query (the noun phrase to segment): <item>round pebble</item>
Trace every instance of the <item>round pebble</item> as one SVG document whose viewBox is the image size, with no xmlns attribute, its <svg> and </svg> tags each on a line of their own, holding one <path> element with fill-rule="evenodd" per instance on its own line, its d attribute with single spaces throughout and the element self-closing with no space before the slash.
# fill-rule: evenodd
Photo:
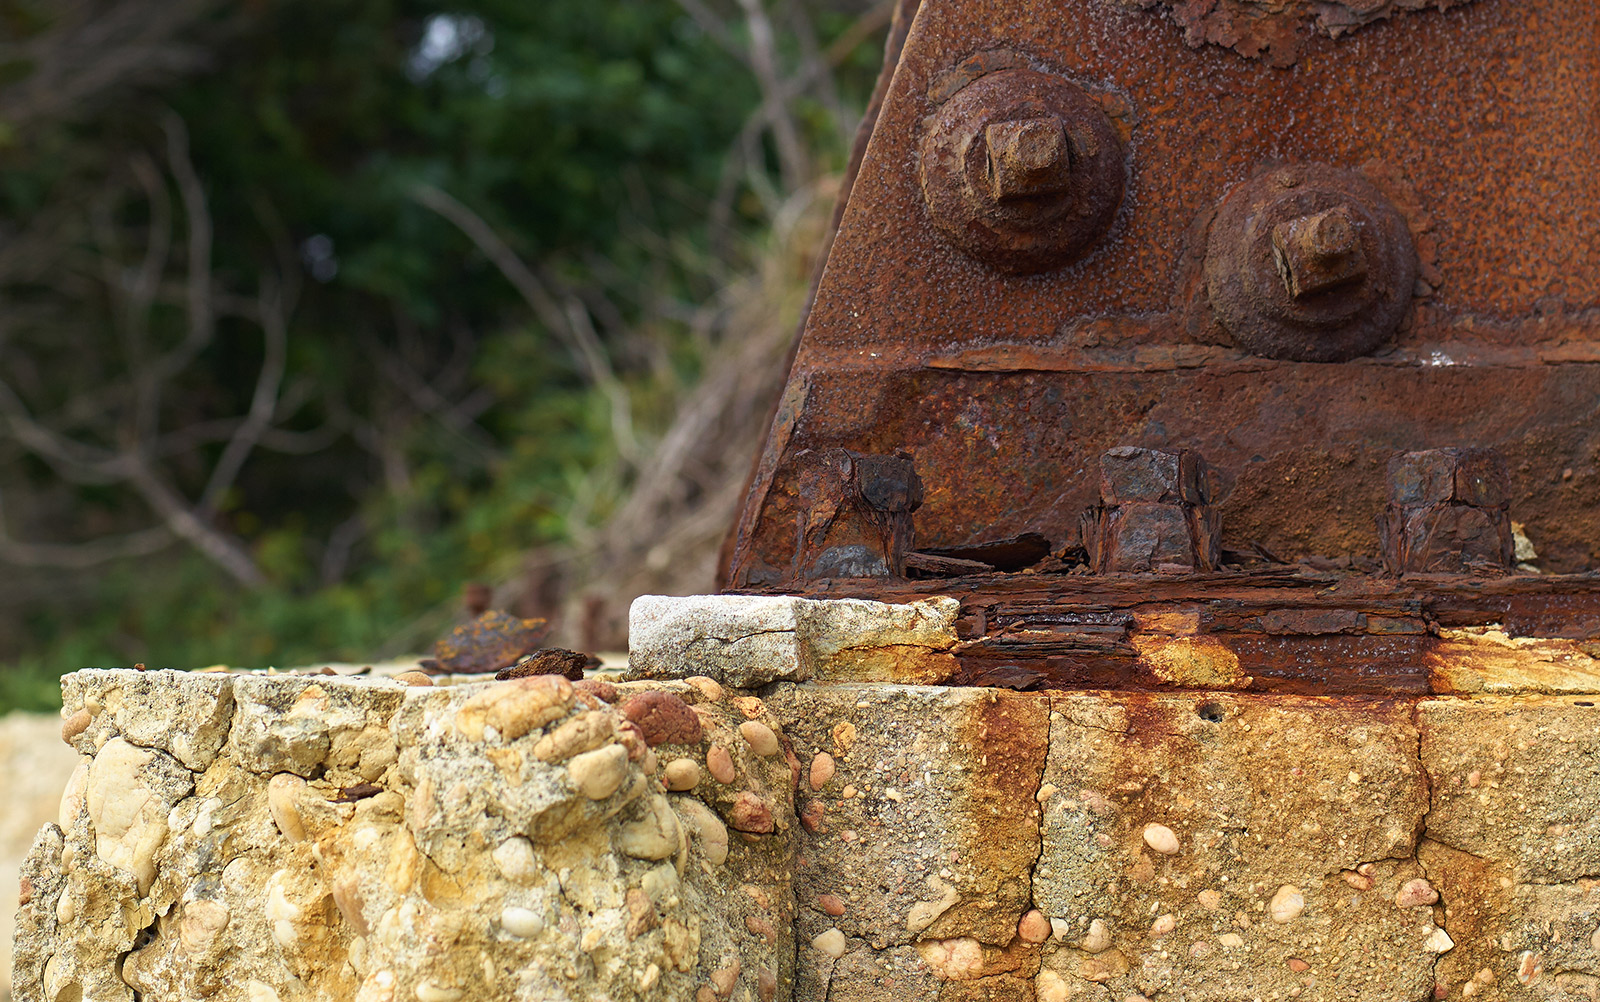
<svg viewBox="0 0 1600 1002">
<path fill-rule="evenodd" d="M 1081 949 L 1090 954 L 1097 954 L 1107 949 L 1111 944 L 1111 937 L 1108 926 L 1103 920 L 1097 918 L 1092 920 L 1080 945 Z"/>
<path fill-rule="evenodd" d="M 819 752 L 812 760 L 809 772 L 809 781 L 813 791 L 819 791 L 832 779 L 836 772 L 836 763 L 832 756 L 825 752 Z"/>
<path fill-rule="evenodd" d="M 840 898 L 831 894 L 821 894 L 817 900 L 818 906 L 823 912 L 831 917 L 838 917 L 843 915 L 847 908 Z"/>
<path fill-rule="evenodd" d="M 1153 922 L 1149 933 L 1152 938 L 1162 938 L 1175 930 L 1176 926 L 1175 914 L 1167 913 L 1161 915 Z"/>
<path fill-rule="evenodd" d="M 500 925 L 505 931 L 519 938 L 531 938 L 542 932 L 544 925 L 542 918 L 535 912 L 527 908 L 515 907 L 507 907 L 501 912 Z"/>
<path fill-rule="evenodd" d="M 73 740 L 89 726 L 93 719 L 92 715 L 87 708 L 80 708 L 62 722 L 61 729 L 61 737 L 64 742 L 70 745 Z"/>
<path fill-rule="evenodd" d="M 1176 835 L 1169 827 L 1156 823 L 1149 823 L 1144 826 L 1143 833 L 1143 838 L 1146 844 L 1154 851 L 1165 855 L 1172 855 L 1179 852 L 1180 844 Z"/>
<path fill-rule="evenodd" d="M 435 684 L 431 676 L 421 671 L 413 670 L 399 673 L 393 676 L 394 681 L 413 687 L 431 687 Z"/>
<path fill-rule="evenodd" d="M 710 973 L 709 977 L 717 991 L 719 997 L 725 999 L 731 996 L 741 970 L 741 963 L 738 957 L 734 955 L 719 969 Z"/>
<path fill-rule="evenodd" d="M 1414 878 L 1401 886 L 1395 897 L 1395 903 L 1399 908 L 1431 905 L 1435 903 L 1440 899 L 1438 893 L 1425 878 Z"/>
<path fill-rule="evenodd" d="M 666 789 L 677 792 L 692 790 L 701 782 L 702 770 L 694 760 L 686 758 L 678 758 L 668 763 L 662 773 Z"/>
<path fill-rule="evenodd" d="M 771 728 L 759 721 L 749 720 L 741 724 L 738 729 L 741 735 L 756 754 L 762 757 L 769 757 L 778 753 L 780 746 L 779 740 Z"/>
<path fill-rule="evenodd" d="M 708 749 L 706 755 L 707 768 L 713 778 L 722 784 L 731 784 L 736 776 L 732 757 L 726 748 L 719 745 L 713 744 Z"/>
<path fill-rule="evenodd" d="M 1041 970 L 1035 979 L 1034 986 L 1036 999 L 1040 1002 L 1067 1002 L 1073 994 L 1068 984 L 1059 974 L 1046 968 Z"/>
<path fill-rule="evenodd" d="M 748 791 L 740 793 L 728 810 L 728 824 L 737 830 L 755 834 L 766 834 L 774 831 L 775 823 L 771 807 L 760 796 Z"/>
<path fill-rule="evenodd" d="M 573 785 L 590 800 L 602 800 L 610 796 L 618 790 L 626 776 L 628 761 L 628 751 L 619 743 L 574 756 L 568 763 L 568 772 Z"/>
<path fill-rule="evenodd" d="M 706 676 L 690 676 L 684 680 L 696 689 L 706 699 L 713 702 L 720 701 L 724 696 L 724 690 L 716 680 Z"/>
<path fill-rule="evenodd" d="M 1299 888 L 1291 885 L 1282 885 L 1270 900 L 1268 907 L 1268 915 L 1274 922 L 1285 924 L 1296 918 L 1303 912 L 1305 904 L 1303 894 Z"/>
<path fill-rule="evenodd" d="M 847 946 L 847 940 L 844 934 L 834 926 L 812 939 L 812 946 L 830 957 L 837 959 L 845 953 Z"/>
<path fill-rule="evenodd" d="M 1036 944 L 1045 942 L 1051 934 L 1051 925 L 1048 917 L 1041 910 L 1033 909 L 1024 914 L 1019 921 L 1018 928 L 1018 934 L 1023 941 Z"/>
</svg>

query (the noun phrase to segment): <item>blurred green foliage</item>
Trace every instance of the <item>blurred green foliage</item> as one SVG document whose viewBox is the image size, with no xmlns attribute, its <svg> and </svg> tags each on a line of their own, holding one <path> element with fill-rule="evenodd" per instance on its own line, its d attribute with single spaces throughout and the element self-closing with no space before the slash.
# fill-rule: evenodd
<svg viewBox="0 0 1600 1002">
<path fill-rule="evenodd" d="M 285 1 L 212 7 L 184 30 L 205 68 L 117 93 L 76 113 L 0 132 L 0 234 L 59 232 L 59 264 L 5 286 L 0 304 L 19 318 L 0 343 L 0 365 L 40 415 L 118 377 L 120 317 L 113 297 L 89 294 L 97 254 L 85 208 L 117 183 L 138 194 L 121 167 L 141 155 L 162 163 L 169 145 L 161 123 L 180 120 L 210 213 L 214 283 L 248 298 L 275 274 L 299 284 L 289 327 L 286 390 L 300 396 L 286 429 L 327 440 L 306 455 L 255 452 L 223 502 L 215 524 L 246 547 L 268 584 L 247 590 L 183 544 L 82 572 L 18 571 L 0 625 L 0 710 L 52 706 L 57 674 L 84 665 L 288 664 L 365 658 L 424 647 L 465 581 L 509 574 L 524 551 L 571 535 L 572 497 L 589 471 L 615 461 L 605 401 L 551 332 L 540 327 L 512 286 L 459 229 L 411 197 L 416 184 L 432 185 L 471 207 L 519 254 L 592 308 L 607 352 L 644 428 L 662 424 L 708 350 L 681 317 L 716 292 L 719 275 L 741 264 L 715 246 L 761 247 L 762 204 L 738 184 L 730 233 L 709 231 L 709 205 L 725 181 L 728 150 L 762 98 L 748 68 L 673 3 L 630 0 L 471 0 L 444 8 L 397 0 Z M 0 457 L 12 537 L 67 541 L 151 524 L 151 512 L 118 485 L 65 485 L 47 464 L 15 450 Z M 259 331 L 230 318 L 176 384 L 160 416 L 173 427 L 247 411 L 262 349 Z M 837 112 L 801 98 L 796 109 L 821 170 L 838 168 L 844 154 Z M 466 420 L 445 420 L 385 373 L 384 359 L 425 380 L 445 379 Z M 860 108 L 877 66 L 876 36 L 844 58 L 836 78 L 846 106 Z M 864 4 L 811 3 L 802 12 L 824 43 L 853 25 Z M 177 486 L 197 495 L 224 445 L 218 440 L 171 464 Z M 151 338 L 181 341 L 186 317 L 165 299 L 150 312 Z M 108 201 L 116 225 L 135 231 L 155 217 L 146 198 Z M 615 497 L 596 497 L 582 517 L 598 520 Z M 178 235 L 189 223 L 169 177 Z M 728 31 L 742 39 L 736 5 L 727 5 Z M 175 252 L 171 270 L 178 285 L 186 262 Z M 115 428 L 83 431 L 109 441 Z"/>
</svg>

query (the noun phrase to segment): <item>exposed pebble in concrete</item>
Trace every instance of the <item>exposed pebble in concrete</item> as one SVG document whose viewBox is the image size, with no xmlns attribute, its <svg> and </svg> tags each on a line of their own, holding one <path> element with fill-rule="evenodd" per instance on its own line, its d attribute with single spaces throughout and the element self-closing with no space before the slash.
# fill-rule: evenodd
<svg viewBox="0 0 1600 1002">
<path fill-rule="evenodd" d="M 1533 951 L 1524 951 L 1519 955 L 1516 976 L 1519 982 L 1524 985 L 1529 985 L 1538 979 L 1543 969 L 1543 959 L 1539 954 Z"/>
<path fill-rule="evenodd" d="M 1278 889 L 1268 904 L 1268 914 L 1273 921 L 1282 924 L 1288 923 L 1296 918 L 1303 912 L 1305 905 L 1304 897 L 1300 889 L 1292 885 L 1284 885 Z"/>
<path fill-rule="evenodd" d="M 731 784 L 736 776 L 732 756 L 725 748 L 719 745 L 712 744 L 706 754 L 707 768 L 713 778 L 722 784 Z"/>
<path fill-rule="evenodd" d="M 730 825 L 737 830 L 757 834 L 771 833 L 774 829 L 775 823 L 771 807 L 759 795 L 746 791 L 740 793 L 729 810 L 728 819 Z"/>
<path fill-rule="evenodd" d="M 1290 970 L 1296 973 L 1304 973 L 1310 969 L 1310 964 L 1304 960 L 1298 957 L 1289 957 L 1286 962 Z"/>
<path fill-rule="evenodd" d="M 1443 928 L 1435 927 L 1425 941 L 1424 947 L 1431 952 L 1442 954 L 1454 948 L 1454 941 Z"/>
<path fill-rule="evenodd" d="M 1051 926 L 1048 917 L 1041 911 L 1036 908 L 1025 913 L 1018 922 L 1018 934 L 1023 941 L 1036 944 L 1045 942 L 1051 936 Z"/>
<path fill-rule="evenodd" d="M 1167 826 L 1156 823 L 1149 823 L 1144 826 L 1143 833 L 1144 842 L 1153 850 L 1164 855 L 1172 855 L 1178 853 L 1180 849 L 1180 843 L 1175 833 Z"/>
<path fill-rule="evenodd" d="M 574 756 L 567 766 L 569 775 L 574 786 L 591 800 L 603 800 L 615 793 L 620 787 L 627 774 L 628 760 L 627 750 L 618 743 Z"/>
<path fill-rule="evenodd" d="M 1401 908 L 1429 905 L 1436 903 L 1439 899 L 1438 893 L 1425 878 L 1415 878 L 1404 883 L 1395 895 L 1395 904 Z"/>
<path fill-rule="evenodd" d="M 780 744 L 776 735 L 766 724 L 753 720 L 748 720 L 738 726 L 739 733 L 758 756 L 767 757 L 777 754 L 780 749 Z"/>
<path fill-rule="evenodd" d="M 847 940 L 844 934 L 835 927 L 831 927 L 812 939 L 812 946 L 828 956 L 837 959 L 845 953 L 847 946 Z"/>
<path fill-rule="evenodd" d="M 1151 938 L 1161 938 L 1176 930 L 1176 916 L 1170 913 L 1160 915 L 1153 923 L 1149 933 Z"/>
<path fill-rule="evenodd" d="M 836 765 L 832 756 L 825 752 L 820 752 L 813 757 L 809 772 L 809 783 L 813 791 L 821 791 L 833 777 L 836 771 Z"/>
<path fill-rule="evenodd" d="M 1353 870 L 1343 870 L 1340 875 L 1346 884 L 1359 891 L 1366 891 L 1371 889 L 1373 885 L 1371 878 Z"/>
<path fill-rule="evenodd" d="M 1086 952 L 1092 954 L 1100 953 L 1109 947 L 1112 941 L 1110 931 L 1107 925 L 1103 920 L 1096 918 L 1090 922 L 1087 932 L 1080 944 L 1080 948 Z"/>
<path fill-rule="evenodd" d="M 703 736 L 703 726 L 697 713 L 679 697 L 668 692 L 654 691 L 640 694 L 626 700 L 620 708 L 625 716 L 639 727 L 647 744 L 651 747 L 666 743 L 697 745 Z"/>
<path fill-rule="evenodd" d="M 64 719 L 61 726 L 61 737 L 64 742 L 71 745 L 73 739 L 86 730 L 94 718 L 87 708 L 80 708 Z"/>
<path fill-rule="evenodd" d="M 732 956 L 720 967 L 709 975 L 718 997 L 725 1000 L 731 996 L 738 979 L 741 968 L 741 962 L 737 956 Z"/>
<path fill-rule="evenodd" d="M 979 975 L 983 968 L 983 953 L 981 944 L 973 937 L 958 937 L 946 940 L 924 940 L 916 944 L 919 954 L 937 976 L 949 980 L 968 980 Z"/>
<path fill-rule="evenodd" d="M 527 908 L 515 907 L 507 907 L 501 912 L 500 925 L 505 931 L 518 938 L 531 938 L 543 931 L 545 923 L 537 913 Z"/>
<path fill-rule="evenodd" d="M 434 683 L 432 677 L 421 671 L 413 670 L 399 673 L 393 676 L 393 680 L 409 687 L 432 687 Z"/>
<path fill-rule="evenodd" d="M 701 782 L 702 772 L 697 762 L 687 758 L 678 758 L 668 763 L 663 772 L 663 779 L 667 790 L 678 792 L 692 790 Z"/>
<path fill-rule="evenodd" d="M 818 895 L 817 904 L 820 910 L 831 917 L 838 917 L 844 915 L 847 907 L 840 898 L 831 894 Z"/>
<path fill-rule="evenodd" d="M 1039 1002 L 1067 1002 L 1072 996 L 1067 982 L 1057 973 L 1048 969 L 1042 969 L 1034 980 L 1035 999 Z"/>
<path fill-rule="evenodd" d="M 1099 954 L 1085 958 L 1079 965 L 1079 976 L 1088 981 L 1102 983 L 1123 976 L 1130 968 L 1130 962 L 1120 950 L 1113 948 Z"/>
<path fill-rule="evenodd" d="M 267 797 L 269 813 L 281 833 L 291 841 L 303 841 L 306 835 L 296 803 L 299 794 L 306 786 L 305 779 L 289 773 L 278 773 L 268 782 Z"/>
</svg>

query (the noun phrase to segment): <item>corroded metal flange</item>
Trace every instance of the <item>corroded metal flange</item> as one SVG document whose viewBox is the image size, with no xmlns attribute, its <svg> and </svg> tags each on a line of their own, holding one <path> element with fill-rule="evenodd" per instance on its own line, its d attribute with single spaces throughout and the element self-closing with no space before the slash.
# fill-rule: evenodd
<svg viewBox="0 0 1600 1002">
<path fill-rule="evenodd" d="M 1370 353 L 1396 332 L 1408 308 L 1417 275 L 1417 255 L 1404 217 L 1376 187 L 1357 172 L 1314 163 L 1284 166 L 1265 171 L 1231 190 L 1222 203 L 1212 225 L 1204 265 L 1209 300 L 1216 316 L 1240 347 L 1262 357 L 1301 362 L 1341 362 Z"/>
<path fill-rule="evenodd" d="M 1063 265 L 1083 254 L 1112 223 L 1123 195 L 1125 168 L 1122 143 L 1103 110 L 1081 88 L 1057 76 L 1023 67 L 989 73 L 960 89 L 929 122 L 921 144 L 921 186 L 934 224 L 954 246 L 999 270 L 1014 273 L 1038 272 Z"/>
</svg>

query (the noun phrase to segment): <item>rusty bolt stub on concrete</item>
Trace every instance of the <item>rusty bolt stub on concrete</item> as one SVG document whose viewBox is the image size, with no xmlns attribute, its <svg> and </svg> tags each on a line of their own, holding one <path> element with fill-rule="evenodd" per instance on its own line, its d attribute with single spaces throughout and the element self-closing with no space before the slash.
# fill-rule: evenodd
<svg viewBox="0 0 1600 1002">
<path fill-rule="evenodd" d="M 1147 572 L 1185 572 L 1214 570 L 1220 562 L 1220 521 L 1216 507 L 1217 479 L 1213 470 L 1194 451 L 1165 452 L 1147 448 L 1121 447 L 1107 451 L 1101 456 L 1100 504 L 1086 511 L 1079 522 L 1083 543 L 1094 573 Z"/>
<path fill-rule="evenodd" d="M 1492 449 L 1471 448 L 1427 450 L 1400 454 L 1389 463 L 1390 501 L 1377 518 L 1383 561 L 1389 573 L 1453 573 L 1491 568 L 1510 568 L 1515 549 L 1508 511 L 1510 494 L 1508 472 L 1501 456 Z"/>
<path fill-rule="evenodd" d="M 957 90 L 929 120 L 921 145 L 921 185 L 932 221 L 946 239 L 968 254 L 1005 273 L 1032 273 L 1060 266 L 1085 253 L 1112 223 L 1123 195 L 1125 166 L 1122 144 L 1104 111 L 1079 87 L 1059 77 L 1032 69 L 1012 67 L 989 72 Z"/>
<path fill-rule="evenodd" d="M 1241 348 L 1262 357 L 1303 362 L 1341 362 L 1370 353 L 1393 335 L 1405 317 L 1418 274 L 1417 256 L 1406 220 L 1372 182 L 1358 173 L 1311 162 L 1267 170 L 1233 189 L 1223 200 L 1211 225 L 1205 260 L 1206 292 L 1217 319 Z"/>
<path fill-rule="evenodd" d="M 870 455 L 837 448 L 803 453 L 796 457 L 803 467 L 799 480 L 798 543 L 793 578 L 798 581 L 853 577 L 904 577 L 906 554 L 912 547 L 912 514 L 922 501 L 923 487 L 909 456 Z"/>
</svg>

